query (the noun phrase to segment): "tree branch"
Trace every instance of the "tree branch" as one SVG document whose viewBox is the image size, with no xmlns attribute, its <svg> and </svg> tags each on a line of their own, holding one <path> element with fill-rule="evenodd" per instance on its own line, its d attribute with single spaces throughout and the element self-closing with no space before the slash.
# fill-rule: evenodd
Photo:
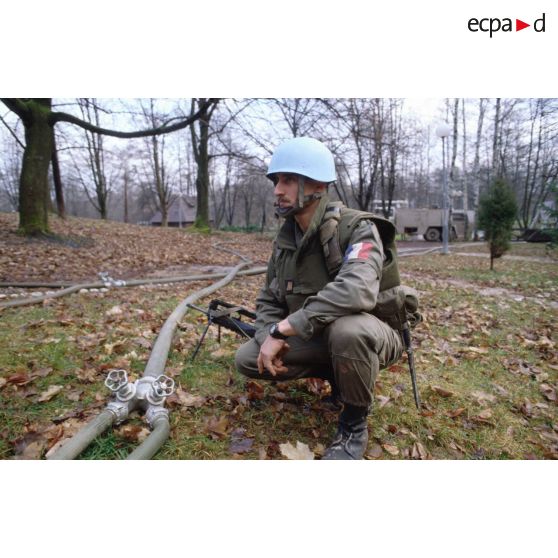
<svg viewBox="0 0 558 558">
<path fill-rule="evenodd" d="M 23 120 L 30 117 L 30 110 L 22 100 L 17 98 L 1 98 L 0 100 L 13 112 L 19 116 Z"/>
<path fill-rule="evenodd" d="M 151 129 L 133 132 L 123 132 L 102 128 L 82 120 L 72 115 L 61 112 L 53 112 L 50 116 L 50 123 L 54 124 L 58 122 L 66 122 L 74 124 L 88 131 L 104 135 L 121 138 L 138 138 L 158 135 L 175 131 L 186 128 L 203 116 L 209 107 L 217 103 L 220 99 L 210 99 L 203 104 L 199 110 L 191 116 L 185 120 L 170 126 L 161 126 Z"/>
<path fill-rule="evenodd" d="M 5 126 L 9 131 L 11 135 L 15 138 L 16 142 L 25 150 L 25 146 L 17 136 L 16 134 L 7 123 L 2 116 L 0 116 L 0 120 Z"/>
</svg>

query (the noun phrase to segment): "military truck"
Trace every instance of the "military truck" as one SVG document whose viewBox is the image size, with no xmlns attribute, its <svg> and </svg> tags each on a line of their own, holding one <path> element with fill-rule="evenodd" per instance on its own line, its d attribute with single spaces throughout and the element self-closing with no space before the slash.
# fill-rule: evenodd
<svg viewBox="0 0 558 558">
<path fill-rule="evenodd" d="M 405 235 L 422 235 L 425 240 L 435 242 L 442 240 L 443 220 L 443 209 L 422 209 L 400 208 L 395 211 L 395 223 L 398 233 Z M 449 232 L 450 240 L 470 240 L 474 230 L 475 218 L 475 211 L 454 210 L 450 211 L 449 222 Z"/>
</svg>

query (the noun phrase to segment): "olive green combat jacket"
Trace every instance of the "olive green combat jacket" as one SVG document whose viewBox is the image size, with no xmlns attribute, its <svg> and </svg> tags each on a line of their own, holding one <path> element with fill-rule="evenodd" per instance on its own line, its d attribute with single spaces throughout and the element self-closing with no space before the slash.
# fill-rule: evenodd
<svg viewBox="0 0 558 558">
<path fill-rule="evenodd" d="M 293 216 L 286 219 L 273 244 L 273 252 L 268 265 L 266 281 L 257 299 L 256 339 L 261 345 L 268 335 L 271 324 L 280 321 L 288 316 L 289 322 L 302 339 L 309 340 L 326 326 L 341 316 L 371 311 L 376 304 L 381 276 L 384 253 L 378 230 L 370 220 L 353 220 L 353 228 L 341 267 L 334 278 L 329 276 L 319 232 L 329 200 L 325 195 L 320 201 L 309 228 L 303 236 Z M 339 227 L 348 226 L 341 220 Z"/>
</svg>

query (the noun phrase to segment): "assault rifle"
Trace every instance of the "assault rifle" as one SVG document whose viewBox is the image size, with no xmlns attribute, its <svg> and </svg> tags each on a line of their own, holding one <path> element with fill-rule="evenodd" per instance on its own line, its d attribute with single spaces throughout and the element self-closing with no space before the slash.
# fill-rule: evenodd
<svg viewBox="0 0 558 558">
<path fill-rule="evenodd" d="M 192 356 L 192 361 L 195 359 L 204 340 L 210 326 L 214 324 L 218 326 L 218 342 L 220 342 L 221 336 L 221 326 L 246 338 L 253 338 L 256 330 L 255 326 L 251 323 L 242 320 L 242 316 L 251 320 L 256 320 L 256 314 L 243 307 L 231 304 L 218 299 L 215 299 L 210 302 L 207 310 L 191 304 L 188 306 L 206 315 L 208 320 L 207 324 L 199 340 Z"/>
</svg>

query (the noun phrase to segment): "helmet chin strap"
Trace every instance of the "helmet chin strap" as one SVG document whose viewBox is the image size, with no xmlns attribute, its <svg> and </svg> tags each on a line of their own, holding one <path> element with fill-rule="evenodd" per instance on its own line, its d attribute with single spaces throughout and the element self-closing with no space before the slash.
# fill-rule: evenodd
<svg viewBox="0 0 558 558">
<path fill-rule="evenodd" d="M 313 201 L 322 198 L 325 192 L 317 192 L 304 196 L 304 190 L 305 180 L 303 176 L 298 176 L 298 193 L 296 202 L 294 206 L 284 207 L 283 208 L 276 205 L 275 214 L 280 217 L 287 217 L 299 213 L 302 209 Z"/>
</svg>

